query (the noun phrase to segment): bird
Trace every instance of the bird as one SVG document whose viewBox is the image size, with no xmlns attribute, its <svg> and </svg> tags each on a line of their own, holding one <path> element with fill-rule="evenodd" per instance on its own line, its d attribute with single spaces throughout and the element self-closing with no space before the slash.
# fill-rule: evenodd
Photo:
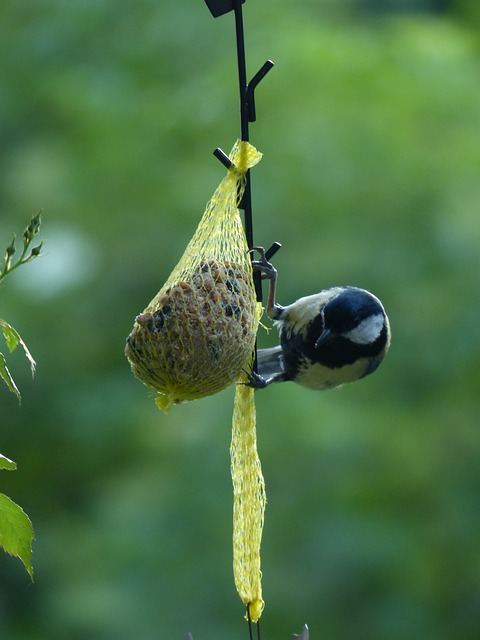
<svg viewBox="0 0 480 640">
<path fill-rule="evenodd" d="M 252 260 L 253 270 L 261 273 L 261 279 L 269 279 L 269 293 L 265 311 L 279 330 L 280 344 L 272 348 L 258 349 L 255 369 L 247 373 L 248 385 L 256 389 L 264 388 L 274 382 L 292 381 L 312 390 L 323 390 L 330 389 L 364 378 L 376 370 L 384 358 L 390 346 L 391 336 L 389 319 L 380 300 L 367 290 L 352 286 L 338 286 L 322 290 L 318 293 L 300 298 L 288 306 L 281 306 L 275 302 L 277 271 L 266 258 L 263 247 L 254 247 L 251 251 L 259 252 L 260 260 Z"/>
</svg>

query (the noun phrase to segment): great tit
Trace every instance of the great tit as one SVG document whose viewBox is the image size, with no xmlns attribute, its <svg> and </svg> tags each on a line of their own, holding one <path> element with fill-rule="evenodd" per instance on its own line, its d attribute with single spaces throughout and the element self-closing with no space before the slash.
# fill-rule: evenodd
<svg viewBox="0 0 480 640">
<path fill-rule="evenodd" d="M 252 261 L 253 270 L 261 272 L 261 278 L 269 278 L 269 291 L 266 312 L 280 331 L 280 346 L 257 350 L 257 370 L 249 374 L 249 385 L 255 388 L 263 388 L 273 382 L 292 381 L 314 390 L 330 389 L 362 378 L 374 372 L 380 364 L 387 352 L 390 344 L 390 331 L 389 320 L 379 299 L 366 290 L 350 286 L 332 288 L 323 290 L 319 293 L 301 298 L 286 307 L 281 306 L 275 302 L 277 271 L 265 257 L 265 251 L 261 246 L 251 250 L 260 253 L 260 260 Z"/>
</svg>

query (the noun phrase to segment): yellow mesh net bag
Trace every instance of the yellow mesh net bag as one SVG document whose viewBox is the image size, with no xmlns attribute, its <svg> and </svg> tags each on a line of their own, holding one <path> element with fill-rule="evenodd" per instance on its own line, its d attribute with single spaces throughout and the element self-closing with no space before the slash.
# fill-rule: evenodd
<svg viewBox="0 0 480 640">
<path fill-rule="evenodd" d="M 135 321 L 133 329 L 128 337 L 125 352 L 135 376 L 158 393 L 156 404 L 166 412 L 176 403 L 197 399 L 216 393 L 233 383 L 246 381 L 245 371 L 251 367 L 256 335 L 262 308 L 256 300 L 251 263 L 238 206 L 244 191 L 246 171 L 260 160 L 262 154 L 247 142 L 237 141 L 229 156 L 233 165 L 213 195 L 198 226 L 182 257 L 159 292 Z M 238 383 L 235 396 L 231 448 L 231 469 L 234 493 L 233 558 L 235 585 L 242 600 L 248 608 L 247 617 L 257 623 L 263 609 L 260 564 L 260 548 L 266 500 L 264 482 L 257 452 L 254 389 Z"/>
<path fill-rule="evenodd" d="M 193 236 L 180 260 L 159 292 L 135 321 L 133 329 L 128 337 L 125 352 L 135 376 L 152 389 L 158 392 L 157 405 L 166 412 L 176 403 L 197 399 L 213 394 L 239 380 L 243 370 L 251 365 L 260 312 L 255 296 L 250 258 L 238 206 L 244 190 L 246 171 L 260 160 L 262 154 L 247 142 L 237 141 L 229 155 L 233 165 L 213 195 Z"/>
</svg>

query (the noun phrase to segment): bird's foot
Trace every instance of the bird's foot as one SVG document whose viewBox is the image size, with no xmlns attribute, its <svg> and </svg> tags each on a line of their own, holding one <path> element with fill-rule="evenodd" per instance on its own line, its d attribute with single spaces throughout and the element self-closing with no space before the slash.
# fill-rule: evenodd
<svg viewBox="0 0 480 640">
<path fill-rule="evenodd" d="M 256 390 L 265 388 L 268 384 L 265 378 L 261 375 L 254 371 L 248 371 L 244 370 L 244 372 L 249 380 L 243 384 L 250 387 Z"/>
<path fill-rule="evenodd" d="M 265 253 L 265 249 L 262 247 L 253 247 L 249 252 L 256 252 L 260 254 L 260 260 L 252 260 L 252 266 L 253 270 L 261 273 L 262 279 L 268 279 L 272 281 L 275 281 L 277 277 L 277 270 L 273 266 L 267 259 Z"/>
</svg>

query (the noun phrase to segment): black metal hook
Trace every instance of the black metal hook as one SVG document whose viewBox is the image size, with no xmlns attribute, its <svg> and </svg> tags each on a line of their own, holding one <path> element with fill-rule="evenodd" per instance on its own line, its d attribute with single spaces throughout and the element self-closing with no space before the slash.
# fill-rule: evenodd
<svg viewBox="0 0 480 640">
<path fill-rule="evenodd" d="M 216 148 L 213 153 L 214 156 L 228 169 L 232 168 L 233 164 L 228 155 L 220 148 Z"/>
<path fill-rule="evenodd" d="M 255 106 L 254 93 L 255 89 L 259 83 L 269 71 L 273 68 L 274 64 L 271 60 L 267 60 L 264 64 L 247 85 L 247 96 L 248 114 L 248 118 L 249 122 L 256 122 L 256 113 Z"/>
<path fill-rule="evenodd" d="M 282 246 L 279 242 L 275 241 L 265 252 L 265 257 L 268 262 Z"/>
</svg>

